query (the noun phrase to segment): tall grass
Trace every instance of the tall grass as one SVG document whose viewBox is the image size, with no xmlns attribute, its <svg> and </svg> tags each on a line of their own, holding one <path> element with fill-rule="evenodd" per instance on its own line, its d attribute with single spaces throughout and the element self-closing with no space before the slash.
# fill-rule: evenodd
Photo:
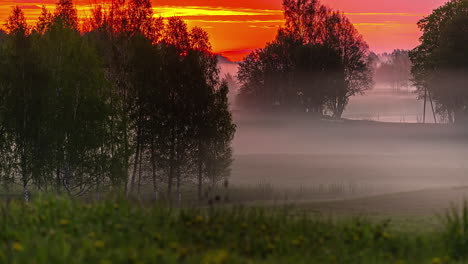
<svg viewBox="0 0 468 264">
<path fill-rule="evenodd" d="M 468 210 L 466 206 L 461 214 L 453 212 L 446 217 L 443 230 L 418 233 L 393 231 L 390 221 L 373 222 L 358 218 L 337 220 L 312 217 L 282 208 L 272 209 L 241 208 L 172 209 L 161 207 L 144 206 L 120 199 L 110 199 L 98 202 L 83 202 L 62 198 L 39 198 L 29 204 L 18 201 L 5 202 L 0 205 L 0 263 L 208 263 L 218 264 L 223 263 L 459 263 L 463 263 L 468 239 L 465 232 L 468 221 Z"/>
<path fill-rule="evenodd" d="M 444 229 L 443 237 L 444 241 L 447 245 L 450 250 L 450 253 L 454 258 L 466 261 L 468 261 L 468 202 L 464 201 L 462 208 L 458 208 L 455 206 L 447 213 L 445 215 L 443 219 L 445 224 Z"/>
</svg>

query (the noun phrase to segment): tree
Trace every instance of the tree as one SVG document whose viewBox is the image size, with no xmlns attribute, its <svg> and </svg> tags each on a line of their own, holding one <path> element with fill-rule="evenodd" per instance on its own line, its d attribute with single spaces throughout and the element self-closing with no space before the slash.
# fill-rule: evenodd
<svg viewBox="0 0 468 264">
<path fill-rule="evenodd" d="M 373 58 L 374 62 L 373 68 L 375 77 L 374 78 L 376 82 L 386 83 L 392 87 L 395 91 L 399 91 L 404 87 L 408 88 L 411 84 L 411 68 L 412 64 L 409 55 L 409 51 L 396 49 L 391 54 L 385 53 L 380 55 Z"/>
<path fill-rule="evenodd" d="M 252 99 L 257 106 L 271 106 L 314 113 L 320 115 L 327 111 L 335 118 L 340 118 L 351 96 L 362 93 L 371 88 L 372 78 L 371 70 L 368 64 L 368 46 L 349 20 L 342 14 L 325 7 L 316 0 L 286 0 L 283 2 L 285 19 L 285 26 L 279 30 L 276 39 L 264 48 L 256 51 L 249 55 L 239 68 L 239 79 L 241 83 L 241 89 L 238 101 L 243 102 Z M 248 96 L 256 98 L 247 99 Z"/>
<path fill-rule="evenodd" d="M 110 6 L 96 6 L 82 28 L 88 30 L 82 34 L 76 10 L 71 0 L 60 0 L 52 14 L 44 7 L 35 27 L 29 27 L 20 8 L 15 7 L 6 24 L 8 33 L 0 32 L 0 172 L 2 183 L 8 186 L 12 183 L 20 183 L 27 199 L 31 188 L 64 192 L 70 195 L 81 195 L 92 190 L 99 194 L 104 190 L 126 188 L 126 195 L 140 194 L 141 188 L 151 178 L 155 200 L 161 192 L 162 183 L 167 182 L 168 199 L 172 200 L 174 184 L 179 205 L 182 199 L 183 184 L 197 183 L 200 198 L 203 189 L 210 189 L 223 179 L 226 183 L 232 158 L 231 143 L 235 129 L 228 107 L 228 86 L 220 80 L 217 57 L 211 50 L 208 34 L 200 28 L 188 29 L 187 24 L 179 18 L 169 18 L 166 25 L 161 18 L 155 20 L 149 0 L 113 1 Z"/>
<path fill-rule="evenodd" d="M 59 0 L 59 2 L 57 3 L 53 19 L 57 21 L 55 22 L 62 23 L 64 27 L 67 27 L 73 29 L 78 30 L 78 18 L 77 11 L 74 5 L 72 0 Z"/>
<path fill-rule="evenodd" d="M 468 89 L 466 89 L 468 81 L 467 76 L 467 59 L 466 34 L 468 31 L 468 21 L 466 18 L 468 14 L 468 1 L 464 0 L 452 0 L 437 9 L 430 15 L 424 18 L 418 22 L 418 26 L 423 32 L 420 45 L 410 52 L 410 58 L 413 63 L 412 72 L 420 97 L 424 97 L 428 96 L 436 102 L 438 114 L 452 123 L 462 123 L 466 121 L 468 116 Z"/>
<path fill-rule="evenodd" d="M 24 14 L 20 8 L 16 5 L 13 9 L 6 23 L 6 28 L 9 34 L 6 39 L 1 50 L 2 62 L 0 69 L 1 80 L 0 85 L 2 97 L 1 106 L 1 125 L 2 137 L 1 141 L 3 150 L 1 153 L 3 175 L 10 181 L 15 182 L 19 177 L 25 199 L 29 200 L 29 194 L 28 185 L 33 181 L 40 182 L 37 177 L 33 178 L 35 172 L 40 170 L 39 166 L 36 162 L 39 158 L 38 154 L 39 146 L 38 140 L 40 129 L 40 124 L 36 114 L 38 113 L 40 105 L 36 103 L 34 96 L 36 91 L 40 90 L 41 77 L 37 68 L 37 61 L 32 49 L 32 44 L 31 37 L 29 33 L 30 29 L 26 21 Z M 40 82 L 38 86 L 34 86 L 36 82 Z"/>
<path fill-rule="evenodd" d="M 48 30 L 37 38 L 37 52 L 40 57 L 40 67 L 48 76 L 47 91 L 48 95 L 47 108 L 44 114 L 47 121 L 47 127 L 51 140 L 51 146 L 54 159 L 50 163 L 54 165 L 56 187 L 59 192 L 62 188 L 69 194 L 78 195 L 84 193 L 90 188 L 101 183 L 104 176 L 109 170 L 109 153 L 104 141 L 108 138 L 106 123 L 110 111 L 107 103 L 108 93 L 101 65 L 92 46 L 82 38 L 76 28 L 76 11 L 70 1 L 60 1 L 54 14 L 54 19 Z"/>
<path fill-rule="evenodd" d="M 53 17 L 51 13 L 49 12 L 45 6 L 43 6 L 41 10 L 41 13 L 36 24 L 34 28 L 35 33 L 40 34 L 44 34 L 49 28 L 52 23 Z"/>
</svg>

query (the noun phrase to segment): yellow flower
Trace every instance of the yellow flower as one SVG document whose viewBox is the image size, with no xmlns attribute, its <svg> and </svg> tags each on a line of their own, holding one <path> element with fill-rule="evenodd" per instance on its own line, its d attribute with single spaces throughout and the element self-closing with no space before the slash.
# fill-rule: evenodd
<svg viewBox="0 0 468 264">
<path fill-rule="evenodd" d="M 203 259 L 203 264 L 220 264 L 227 263 L 227 260 L 229 256 L 228 252 L 225 250 L 219 250 L 217 251 L 211 252 L 206 254 Z"/>
<path fill-rule="evenodd" d="M 301 240 L 297 239 L 294 239 L 292 242 L 293 245 L 299 247 L 301 244 Z"/>
<path fill-rule="evenodd" d="M 196 221 L 199 222 L 203 222 L 204 219 L 203 216 L 198 215 L 196 218 Z"/>
<path fill-rule="evenodd" d="M 271 243 L 268 243 L 267 248 L 269 250 L 274 250 L 275 249 L 275 245 Z"/>
<path fill-rule="evenodd" d="M 22 245 L 18 242 L 14 242 L 12 245 L 12 249 L 19 252 L 24 251 L 24 249 Z"/>
<path fill-rule="evenodd" d="M 169 244 L 169 248 L 171 249 L 175 249 L 174 250 L 178 248 L 179 247 L 178 243 L 174 242 L 172 242 Z"/>
<path fill-rule="evenodd" d="M 160 241 L 162 237 L 161 236 L 159 233 L 155 233 L 154 235 L 154 239 L 159 241 L 159 239 Z"/>
<path fill-rule="evenodd" d="M 432 263 L 433 264 L 441 264 L 442 262 L 440 258 L 436 257 L 437 258 L 433 258 Z"/>
<path fill-rule="evenodd" d="M 65 219 L 61 219 L 63 220 L 60 220 L 60 225 L 68 225 L 69 224 L 69 220 Z"/>
<path fill-rule="evenodd" d="M 94 247 L 99 248 L 103 248 L 105 245 L 104 241 L 100 240 L 96 240 L 94 243 Z"/>
</svg>

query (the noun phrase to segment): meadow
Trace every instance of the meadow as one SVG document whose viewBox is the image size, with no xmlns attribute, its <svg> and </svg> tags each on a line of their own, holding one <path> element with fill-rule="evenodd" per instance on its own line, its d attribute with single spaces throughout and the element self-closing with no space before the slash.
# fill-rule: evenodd
<svg viewBox="0 0 468 264">
<path fill-rule="evenodd" d="M 213 207 L 193 209 L 171 209 L 166 207 L 150 206 L 122 199 L 110 199 L 90 202 L 59 198 L 36 197 L 33 202 L 10 201 L 1 203 L 0 262 L 5 263 L 200 263 L 212 264 L 231 263 L 435 263 L 465 263 L 468 255 L 465 249 L 468 244 L 468 207 L 460 213 L 454 211 L 438 218 L 441 224 L 439 228 L 420 232 L 409 230 L 395 230 L 391 221 L 371 221 L 364 218 L 331 218 L 303 213 L 288 207 L 278 207 L 271 209 L 248 207 Z"/>
</svg>

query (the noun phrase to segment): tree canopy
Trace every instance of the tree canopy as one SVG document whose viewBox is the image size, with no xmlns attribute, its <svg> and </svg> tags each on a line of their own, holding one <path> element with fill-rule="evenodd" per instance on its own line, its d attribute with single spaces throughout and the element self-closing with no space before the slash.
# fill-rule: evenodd
<svg viewBox="0 0 468 264">
<path fill-rule="evenodd" d="M 182 185 L 194 183 L 198 185 L 199 198 L 204 199 L 203 193 L 221 182 L 227 182 L 232 159 L 231 142 L 235 129 L 227 101 L 228 87 L 219 76 L 216 56 L 212 51 L 207 33 L 200 28 L 189 29 L 184 21 L 176 17 L 165 20 L 154 17 L 150 0 L 113 1 L 111 5 L 96 5 L 84 23 L 79 22 L 76 8 L 71 0 L 59 0 L 53 13 L 44 7 L 36 25 L 29 26 L 20 7 L 14 7 L 6 23 L 7 34 L 0 39 L 0 146 L 0 180 L 4 185 L 21 184 L 26 198 L 31 190 L 51 190 L 72 195 L 82 195 L 90 191 L 97 193 L 109 190 L 125 190 L 128 195 L 139 194 L 142 186 L 152 186 L 155 200 L 159 198 L 163 189 L 167 190 L 166 198 L 172 201 L 174 188 L 180 203 Z"/>
<path fill-rule="evenodd" d="M 430 15 L 424 18 L 417 23 L 423 34 L 420 39 L 421 44 L 409 53 L 413 64 L 412 73 L 419 92 L 421 96 L 429 96 L 436 102 L 438 114 L 449 122 L 456 123 L 464 122 L 468 121 L 468 48 L 466 44 L 468 39 L 468 0 L 452 0 L 437 9 Z"/>
<path fill-rule="evenodd" d="M 241 83 L 241 87 L 238 101 L 242 107 L 264 109 L 279 108 L 283 110 L 289 110 L 314 113 L 320 115 L 330 113 L 333 117 L 340 118 L 351 96 L 362 93 L 371 87 L 372 77 L 367 58 L 368 54 L 368 47 L 364 40 L 346 16 L 323 5 L 317 0 L 287 0 L 283 2 L 285 21 L 285 26 L 279 29 L 275 40 L 268 44 L 265 48 L 254 51 L 240 65 L 238 77 Z"/>
</svg>

